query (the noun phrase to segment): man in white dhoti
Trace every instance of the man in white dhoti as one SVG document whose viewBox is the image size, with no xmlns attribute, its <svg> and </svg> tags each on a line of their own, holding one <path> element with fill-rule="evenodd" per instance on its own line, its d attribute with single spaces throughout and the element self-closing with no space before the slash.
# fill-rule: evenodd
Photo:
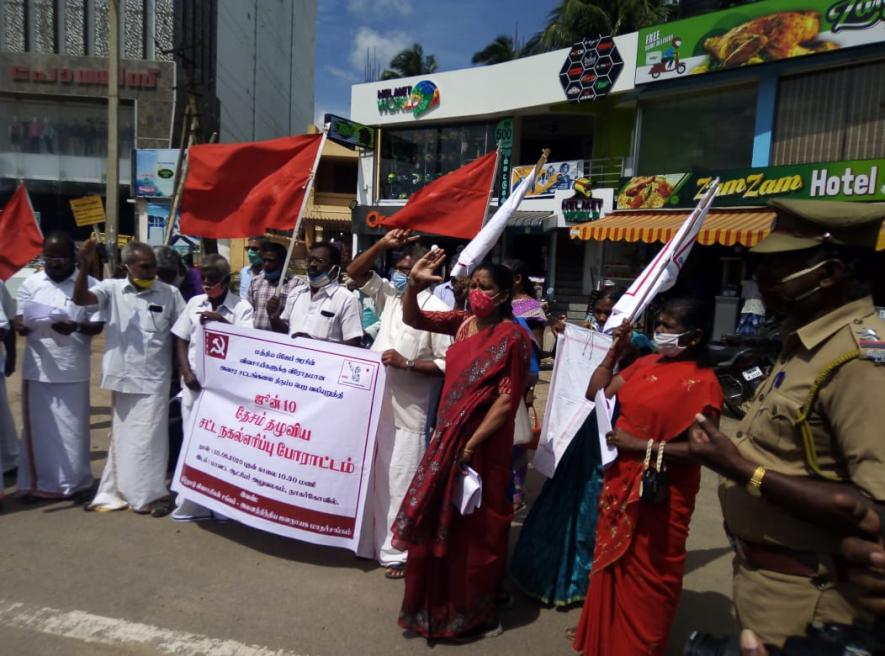
<svg viewBox="0 0 885 656">
<path fill-rule="evenodd" d="M 18 491 L 25 503 L 48 498 L 65 498 L 88 494 L 93 482 L 90 457 L 90 362 L 91 340 L 103 327 L 97 307 L 85 308 L 73 303 L 76 258 L 74 242 L 67 233 L 55 232 L 45 237 L 43 250 L 44 270 L 34 274 L 24 281 L 17 294 L 18 310 L 15 322 L 17 332 L 26 337 L 22 365 L 22 448 L 17 484 Z M 92 288 L 98 282 L 87 276 L 87 284 Z"/>
<path fill-rule="evenodd" d="M 104 280 L 89 290 L 87 272 L 97 244 L 91 239 L 81 247 L 79 270 L 74 289 L 74 302 L 81 306 L 98 305 L 107 323 L 105 350 L 101 386 L 112 391 L 112 431 L 107 460 L 97 494 L 89 506 L 88 510 L 109 511 L 130 508 L 136 512 L 161 517 L 171 512 L 171 505 L 165 479 L 168 451 L 168 419 L 172 356 L 172 326 L 186 306 L 178 290 L 156 279 L 156 259 L 152 248 L 144 243 L 132 242 L 123 249 L 122 261 L 127 271 L 127 278 Z"/>
<path fill-rule="evenodd" d="M 229 262 L 221 255 L 211 254 L 205 258 L 200 270 L 202 285 L 206 293 L 191 298 L 171 330 L 175 338 L 177 354 L 182 381 L 182 419 L 185 437 L 190 429 L 190 412 L 201 388 L 197 373 L 197 349 L 203 334 L 203 324 L 211 320 L 249 328 L 253 327 L 253 309 L 250 303 L 230 291 L 231 275 Z M 178 521 L 198 521 L 213 518 L 213 513 L 205 507 L 179 496 L 172 518 Z"/>
<path fill-rule="evenodd" d="M 2 281 L 0 281 L 0 364 L 2 368 L 0 372 L 0 501 L 3 497 L 3 488 L 2 475 L 13 470 L 17 467 L 19 452 L 19 447 L 14 419 L 8 402 L 5 379 L 14 373 L 16 356 L 15 349 L 15 335 L 12 324 L 15 313 L 15 303 Z"/>
<path fill-rule="evenodd" d="M 417 237 L 410 237 L 410 231 L 396 229 L 389 232 L 378 242 L 355 259 L 346 271 L 363 293 L 373 298 L 380 317 L 381 327 L 371 349 L 382 354 L 382 361 L 387 367 L 387 383 L 385 393 L 386 410 L 393 422 L 382 422 L 379 426 L 372 484 L 365 512 L 372 515 L 372 522 L 366 522 L 367 529 L 373 524 L 374 556 L 385 568 L 387 578 L 402 578 L 407 554 L 393 548 L 391 528 L 398 510 L 425 450 L 425 433 L 428 411 L 444 374 L 446 352 L 451 342 L 450 336 L 415 330 L 403 323 L 401 298 L 406 288 L 411 267 L 427 251 L 413 244 Z M 383 279 L 371 269 L 373 262 L 390 249 L 404 249 L 395 262 L 395 270 L 391 281 Z M 421 293 L 417 299 L 425 311 L 447 311 L 446 305 L 428 290 Z"/>
</svg>

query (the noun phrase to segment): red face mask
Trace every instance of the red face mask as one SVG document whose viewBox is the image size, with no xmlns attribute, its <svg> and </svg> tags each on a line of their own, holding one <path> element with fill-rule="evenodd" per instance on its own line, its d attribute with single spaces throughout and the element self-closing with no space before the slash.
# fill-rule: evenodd
<svg viewBox="0 0 885 656">
<path fill-rule="evenodd" d="M 470 291 L 468 299 L 470 307 L 474 315 L 480 318 L 484 318 L 488 317 L 494 313 L 497 306 L 494 300 L 495 296 L 490 296 L 478 288 L 476 288 Z"/>
</svg>

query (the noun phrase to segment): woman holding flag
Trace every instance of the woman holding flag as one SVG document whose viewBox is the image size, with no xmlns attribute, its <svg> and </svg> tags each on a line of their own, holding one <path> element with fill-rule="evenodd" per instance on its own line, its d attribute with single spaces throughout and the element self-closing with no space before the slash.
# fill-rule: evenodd
<svg viewBox="0 0 885 656">
<path fill-rule="evenodd" d="M 615 375 L 612 371 L 631 343 L 632 324 L 624 322 L 615 330 L 613 347 L 591 377 L 586 396 L 592 400 L 601 388 L 609 399 L 617 394 L 621 409 L 614 431 L 608 434 L 608 442 L 619 450 L 619 456 L 605 471 L 601 496 L 590 584 L 573 647 L 583 654 L 664 655 L 682 586 L 689 524 L 700 483 L 700 466 L 690 459 L 686 435 L 698 412 L 718 423 L 723 397 L 715 375 L 701 364 L 708 335 L 705 305 L 689 297 L 668 300 L 658 318 L 654 338 L 657 354 L 645 356 Z"/>
<path fill-rule="evenodd" d="M 409 550 L 405 573 L 405 593 L 398 624 L 428 639 L 467 640 L 498 635 L 502 630 L 495 607 L 510 598 L 497 592 L 504 575 L 512 508 L 508 493 L 515 412 L 522 397 L 529 365 L 530 340 L 524 329 L 512 320 L 511 300 L 514 276 L 502 265 L 480 265 L 472 275 L 468 301 L 472 311 L 422 312 L 417 303 L 418 292 L 443 279 L 433 273 L 444 261 L 446 253 L 436 248 L 413 266 L 404 300 L 403 321 L 416 329 L 455 335 L 455 342 L 447 352 L 444 385 L 434 434 L 402 504 L 394 526 L 394 546 Z M 468 466 L 476 471 L 482 481 L 481 504 L 471 514 L 461 515 L 456 507 L 455 487 Z"/>
</svg>

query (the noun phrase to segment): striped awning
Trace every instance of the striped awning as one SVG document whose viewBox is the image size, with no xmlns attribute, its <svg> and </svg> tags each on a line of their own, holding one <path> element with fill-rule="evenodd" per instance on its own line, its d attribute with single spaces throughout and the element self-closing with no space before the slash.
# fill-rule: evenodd
<svg viewBox="0 0 885 656">
<path fill-rule="evenodd" d="M 670 211 L 617 212 L 599 220 L 574 226 L 570 230 L 571 239 L 602 240 L 652 243 L 657 242 L 666 243 L 676 232 L 688 216 L 688 210 Z M 741 244 L 747 247 L 752 247 L 770 233 L 776 216 L 774 210 L 748 209 L 711 209 L 698 236 L 698 242 L 704 245 L 719 244 L 727 246 Z"/>
</svg>

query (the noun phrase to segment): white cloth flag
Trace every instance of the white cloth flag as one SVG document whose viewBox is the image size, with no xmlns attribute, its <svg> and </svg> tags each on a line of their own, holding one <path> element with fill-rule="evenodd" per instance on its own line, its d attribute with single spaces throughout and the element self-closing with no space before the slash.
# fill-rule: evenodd
<svg viewBox="0 0 885 656">
<path fill-rule="evenodd" d="M 482 490 L 482 482 L 478 473 L 470 467 L 468 467 L 459 473 L 453 489 L 452 502 L 458 509 L 461 515 L 469 515 L 481 506 Z"/>
<path fill-rule="evenodd" d="M 719 183 L 717 178 L 710 186 L 695 208 L 674 236 L 636 279 L 615 305 L 603 331 L 610 334 L 628 318 L 634 318 L 640 315 L 648 306 L 656 295 L 673 287 L 697 237 L 718 190 Z"/>
<path fill-rule="evenodd" d="M 534 188 L 535 178 L 535 168 L 526 179 L 516 188 L 511 196 L 503 203 L 459 255 L 456 265 L 452 268 L 451 277 L 465 277 L 470 275 L 492 249 L 505 230 L 510 217 L 518 207 L 528 190 Z"/>
<path fill-rule="evenodd" d="M 605 396 L 605 389 L 601 388 L 597 392 L 595 399 L 595 404 L 601 459 L 604 468 L 616 459 L 618 454 L 617 448 L 610 445 L 607 439 L 607 434 L 613 430 L 611 419 L 614 406 L 614 398 L 608 400 Z"/>
</svg>

